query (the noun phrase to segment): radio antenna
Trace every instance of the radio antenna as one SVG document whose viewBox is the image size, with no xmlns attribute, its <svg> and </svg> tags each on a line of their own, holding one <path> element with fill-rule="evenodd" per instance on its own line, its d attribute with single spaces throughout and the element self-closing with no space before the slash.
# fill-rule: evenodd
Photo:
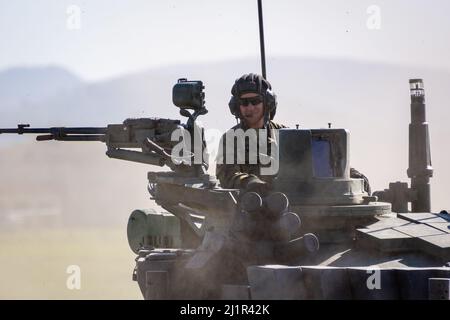
<svg viewBox="0 0 450 320">
<path fill-rule="evenodd" d="M 264 79 L 267 79 L 266 72 L 265 57 L 264 36 L 263 20 L 262 5 L 262 0 L 257 0 L 258 6 L 258 15 L 259 25 L 260 45 L 261 61 L 262 75 Z"/>
</svg>

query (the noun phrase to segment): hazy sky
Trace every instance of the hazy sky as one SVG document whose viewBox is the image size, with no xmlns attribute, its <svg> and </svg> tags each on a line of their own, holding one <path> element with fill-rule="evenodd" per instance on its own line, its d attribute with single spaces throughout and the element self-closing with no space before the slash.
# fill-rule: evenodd
<svg viewBox="0 0 450 320">
<path fill-rule="evenodd" d="M 203 1 L 95 0 L 86 1 L 44 0 L 37 1 L 27 0 L 0 0 L 0 69 L 16 66 L 57 64 L 67 68 L 88 80 L 98 80 L 151 67 L 195 61 L 212 61 L 240 57 L 257 56 L 259 52 L 256 0 Z M 343 58 L 428 66 L 450 70 L 450 0 L 426 0 L 325 0 L 315 1 L 263 0 L 266 40 L 266 50 L 269 57 L 286 56 L 345 57 Z"/>
</svg>

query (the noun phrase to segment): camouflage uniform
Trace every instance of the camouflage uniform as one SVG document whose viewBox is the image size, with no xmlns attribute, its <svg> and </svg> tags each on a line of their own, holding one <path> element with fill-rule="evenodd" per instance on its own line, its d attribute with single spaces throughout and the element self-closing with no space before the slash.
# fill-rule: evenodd
<svg viewBox="0 0 450 320">
<path fill-rule="evenodd" d="M 246 188 L 248 182 L 254 179 L 259 179 L 270 183 L 274 176 L 260 175 L 260 170 L 261 166 L 259 156 L 257 159 L 257 164 L 252 164 L 248 163 L 248 156 L 249 148 L 247 140 L 245 145 L 246 153 L 246 163 L 237 165 L 236 152 L 235 153 L 235 158 L 233 164 L 226 164 L 226 156 L 225 152 L 226 148 L 225 137 L 225 133 L 221 139 L 220 147 L 221 145 L 223 150 L 219 150 L 219 154 L 217 160 L 216 171 L 216 175 L 220 182 L 222 188 L 242 189 Z M 285 126 L 276 123 L 270 120 L 268 124 L 268 129 L 275 129 L 285 128 Z M 245 126 L 242 122 L 230 129 L 231 130 L 241 129 L 246 130 Z M 268 145 L 268 152 L 270 155 L 270 130 L 269 130 Z"/>
</svg>

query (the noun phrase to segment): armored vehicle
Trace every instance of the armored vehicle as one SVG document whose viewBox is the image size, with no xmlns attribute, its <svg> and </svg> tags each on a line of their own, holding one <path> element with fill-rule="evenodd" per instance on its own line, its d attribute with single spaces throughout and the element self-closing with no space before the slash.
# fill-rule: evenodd
<svg viewBox="0 0 450 320">
<path fill-rule="evenodd" d="M 409 128 L 409 167 L 407 171 L 412 183 L 399 182 L 391 183 L 388 189 L 368 194 L 364 189 L 364 179 L 350 178 L 349 151 L 349 132 L 344 129 L 280 129 L 276 134 L 279 169 L 274 178 L 272 190 L 267 194 L 222 188 L 215 178 L 207 173 L 207 150 L 202 128 L 197 125 L 196 118 L 206 112 L 202 82 L 180 79 L 173 89 L 173 101 L 187 121 L 154 118 L 128 119 L 121 124 L 112 124 L 102 128 L 31 128 L 27 125 L 18 125 L 18 129 L 0 129 L 0 133 L 39 134 L 36 140 L 101 141 L 107 145 L 107 155 L 112 158 L 168 167 L 170 171 L 148 172 L 148 191 L 162 210 L 135 210 L 129 217 L 127 231 L 130 248 L 136 255 L 136 266 L 132 275 L 146 299 L 449 299 L 450 269 L 450 215 L 446 211 L 430 212 L 430 180 L 432 173 L 428 126 L 425 115 L 425 94 L 422 79 L 410 79 L 411 121 Z"/>
<path fill-rule="evenodd" d="M 388 189 L 370 195 L 364 191 L 363 179 L 350 179 L 349 152 L 349 132 L 344 129 L 317 129 L 313 130 L 283 129 L 279 131 L 279 169 L 270 194 L 264 197 L 255 193 L 222 189 L 208 176 L 181 178 L 172 173 L 149 173 L 149 190 L 158 204 L 178 218 L 141 211 L 134 211 L 129 219 L 128 232 L 131 247 L 137 254 L 134 277 L 146 299 L 194 298 L 241 299 L 449 299 L 450 267 L 450 216 L 446 210 L 438 213 L 430 211 L 430 179 L 432 173 L 428 126 L 425 116 L 424 90 L 422 79 L 411 79 L 410 83 L 411 101 L 411 123 L 409 129 L 409 162 L 408 175 L 411 179 L 411 186 L 401 182 L 391 183 Z M 194 244 L 193 239 L 201 241 L 198 247 L 184 248 L 162 248 L 169 243 Z"/>
</svg>

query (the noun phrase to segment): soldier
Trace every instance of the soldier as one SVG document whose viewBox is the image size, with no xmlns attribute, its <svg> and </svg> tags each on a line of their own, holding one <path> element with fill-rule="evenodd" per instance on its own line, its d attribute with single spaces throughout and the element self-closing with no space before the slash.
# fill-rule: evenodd
<svg viewBox="0 0 450 320">
<path fill-rule="evenodd" d="M 267 137 L 270 142 L 271 136 L 271 129 L 277 129 L 286 127 L 272 121 L 275 115 L 277 105 L 276 96 L 272 91 L 270 83 L 261 76 L 252 73 L 244 75 L 236 80 L 231 90 L 232 96 L 229 103 L 230 112 L 241 122 L 229 130 L 267 129 Z M 216 169 L 216 175 L 219 180 L 223 188 L 231 188 L 244 189 L 264 193 L 269 188 L 270 182 L 273 176 L 261 176 L 260 171 L 261 165 L 258 151 L 257 158 L 257 163 L 252 164 L 247 161 L 243 164 L 238 164 L 236 160 L 231 164 L 226 164 L 226 158 L 225 153 L 226 147 L 224 134 L 221 140 L 222 152 L 219 151 L 218 163 Z M 248 141 L 246 141 L 246 153 L 248 153 Z M 270 156 L 270 143 L 268 143 L 268 153 Z"/>
<path fill-rule="evenodd" d="M 232 97 L 229 102 L 230 112 L 240 121 L 236 126 L 232 127 L 229 131 L 240 129 L 244 130 L 255 129 L 267 129 L 267 145 L 268 155 L 270 155 L 270 142 L 273 134 L 271 130 L 283 128 L 286 126 L 273 122 L 277 106 L 276 96 L 273 92 L 270 83 L 260 75 L 251 74 L 245 74 L 236 80 L 231 90 Z M 221 140 L 222 149 L 219 150 L 216 169 L 216 175 L 221 184 L 222 188 L 244 189 L 247 191 L 255 191 L 264 194 L 270 189 L 270 185 L 274 176 L 262 175 L 260 173 L 261 166 L 259 154 L 259 149 L 257 149 L 257 163 L 252 164 L 247 161 L 249 148 L 247 139 L 245 144 L 246 162 L 240 165 L 236 160 L 237 152 L 235 147 L 234 160 L 231 165 L 226 163 L 226 140 L 224 134 Z M 370 195 L 371 193 L 369 181 L 366 177 L 355 169 L 351 167 L 349 175 L 353 178 L 359 178 L 364 180 L 364 189 Z"/>
</svg>

